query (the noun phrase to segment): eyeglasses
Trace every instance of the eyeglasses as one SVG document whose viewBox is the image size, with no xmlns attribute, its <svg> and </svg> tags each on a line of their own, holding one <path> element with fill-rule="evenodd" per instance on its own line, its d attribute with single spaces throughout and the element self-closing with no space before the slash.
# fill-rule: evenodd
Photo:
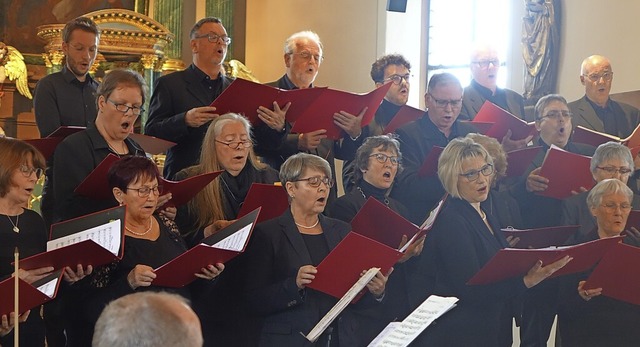
<svg viewBox="0 0 640 347">
<path fill-rule="evenodd" d="M 457 108 L 461 106 L 462 102 L 462 98 L 461 98 L 457 100 L 451 100 L 439 99 L 435 98 L 432 94 L 428 93 L 428 94 L 435 102 L 437 107 L 445 109 L 449 104 L 452 108 Z"/>
<path fill-rule="evenodd" d="M 599 79 L 604 79 L 604 81 L 611 81 L 613 77 L 613 72 L 604 72 L 606 73 L 598 74 L 594 74 L 584 75 L 582 76 L 586 77 L 593 82 L 597 82 L 601 80 Z"/>
<path fill-rule="evenodd" d="M 134 190 L 138 192 L 139 197 L 147 197 L 153 192 L 156 196 L 160 195 L 160 191 L 162 190 L 162 186 L 156 185 L 158 186 L 153 187 L 149 187 L 133 188 L 127 187 L 127 190 Z"/>
<path fill-rule="evenodd" d="M 329 188 L 333 187 L 334 183 L 334 181 L 328 177 L 324 176 L 323 177 L 319 176 L 312 176 L 312 177 L 301 179 L 296 180 L 293 182 L 303 181 L 307 181 L 308 185 L 311 187 L 315 188 L 319 187 L 321 183 L 323 183 Z"/>
<path fill-rule="evenodd" d="M 619 205 L 614 203 L 607 203 L 605 204 L 599 205 L 604 208 L 610 212 L 613 212 L 617 210 L 618 208 L 623 211 L 630 210 L 631 210 L 632 207 L 631 204 L 627 203 L 623 203 Z"/>
<path fill-rule="evenodd" d="M 376 154 L 372 154 L 368 157 L 375 157 L 375 158 L 379 163 L 384 164 L 389 160 L 392 166 L 396 166 L 399 164 L 400 160 L 397 156 L 389 156 L 385 154 L 381 153 L 374 153 Z"/>
<path fill-rule="evenodd" d="M 230 44 L 232 40 L 229 36 L 223 35 L 225 36 L 221 36 L 211 32 L 206 34 L 201 35 L 197 35 L 193 38 L 197 39 L 202 38 L 207 38 L 208 41 L 212 43 L 217 43 L 220 39 L 226 45 Z"/>
<path fill-rule="evenodd" d="M 26 165 L 22 165 L 18 168 L 24 177 L 30 177 L 34 172 L 36 176 L 39 179 L 43 173 L 43 169 L 30 167 Z"/>
<path fill-rule="evenodd" d="M 253 143 L 253 142 L 248 140 L 244 141 L 238 141 L 226 142 L 218 140 L 214 141 L 225 145 L 233 149 L 238 150 L 236 149 L 247 148 L 252 147 Z"/>
<path fill-rule="evenodd" d="M 560 119 L 567 120 L 572 118 L 573 114 L 572 112 L 568 111 L 561 111 L 553 110 L 555 111 L 550 111 L 539 119 L 548 118 L 552 120 L 559 121 Z"/>
<path fill-rule="evenodd" d="M 144 112 L 144 108 L 140 107 L 129 106 L 125 104 L 120 104 L 116 103 L 110 99 L 106 99 L 115 106 L 116 110 L 125 114 L 130 110 L 131 110 L 133 115 L 138 116 L 143 112 Z"/>
<path fill-rule="evenodd" d="M 394 74 L 383 80 L 383 82 L 393 81 L 393 84 L 399 85 L 401 84 L 403 79 L 408 83 L 409 83 L 409 79 L 413 76 L 410 74 L 400 75 Z"/>
<path fill-rule="evenodd" d="M 474 170 L 464 173 L 460 174 L 460 176 L 464 177 L 470 182 L 476 181 L 480 176 L 481 172 L 483 176 L 489 176 L 493 174 L 494 172 L 494 168 L 492 164 L 487 164 L 478 170 Z"/>
<path fill-rule="evenodd" d="M 498 59 L 493 59 L 489 60 L 474 61 L 471 63 L 477 64 L 479 67 L 484 68 L 488 68 L 491 63 L 494 66 L 499 66 L 500 62 Z"/>
<path fill-rule="evenodd" d="M 322 55 L 316 54 L 312 54 L 311 52 L 305 51 L 301 51 L 303 52 L 293 53 L 294 52 L 288 54 L 297 55 L 306 60 L 310 60 L 313 57 L 317 62 L 321 62 L 324 58 Z"/>
<path fill-rule="evenodd" d="M 612 166 L 604 167 L 596 166 L 596 168 L 602 170 L 611 175 L 618 174 L 622 175 L 626 175 L 631 174 L 632 170 L 626 167 L 621 167 L 617 168 Z"/>
</svg>

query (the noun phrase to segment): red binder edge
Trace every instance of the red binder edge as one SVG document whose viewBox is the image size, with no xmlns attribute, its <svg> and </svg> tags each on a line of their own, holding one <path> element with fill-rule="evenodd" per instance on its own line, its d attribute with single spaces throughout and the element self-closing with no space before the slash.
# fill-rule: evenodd
<svg viewBox="0 0 640 347">
<path fill-rule="evenodd" d="M 45 294 L 41 292 L 35 287 L 19 278 L 19 310 L 21 314 L 54 299 L 57 295 L 63 276 L 63 272 L 61 270 L 58 274 L 58 281 L 53 296 L 49 297 Z M 14 311 L 14 293 L 15 295 L 14 281 L 14 277 L 10 277 L 0 282 L 0 296 L 3 300 L 0 300 L 0 315 L 7 315 L 9 318 L 9 314 Z"/>
<path fill-rule="evenodd" d="M 570 236 L 576 233 L 580 226 L 578 225 L 573 225 L 571 226 L 562 226 L 519 230 L 506 228 L 501 230 L 506 237 L 511 236 L 520 238 L 520 241 L 512 248 L 527 249 L 531 249 L 544 248 L 554 246 L 563 246 Z"/>
<path fill-rule="evenodd" d="M 242 217 L 259 207 L 262 207 L 257 222 L 258 223 L 280 216 L 289 207 L 288 196 L 285 190 L 281 185 L 269 184 L 253 183 L 247 194 L 244 202 L 239 211 L 237 218 Z"/>
<path fill-rule="evenodd" d="M 112 192 L 108 188 L 106 176 L 109 169 L 119 158 L 113 154 L 108 154 L 100 163 L 75 189 L 73 193 L 90 198 L 99 200 L 108 199 L 112 196 Z"/>
<path fill-rule="evenodd" d="M 584 289 L 589 289 L 602 288 L 602 295 L 637 305 L 640 305 L 640 279 L 640 272 L 633 264 L 637 265 L 640 260 L 640 249 L 626 244 L 621 243 L 613 246 L 601 260 L 589 277 L 584 285 Z"/>
<path fill-rule="evenodd" d="M 180 206 L 187 203 L 196 195 L 224 171 L 215 171 L 217 172 L 206 173 L 190 177 L 180 181 L 173 181 L 167 180 L 161 177 L 161 184 L 163 187 L 162 196 L 168 193 L 172 193 L 172 199 L 167 202 L 166 206 Z"/>
</svg>

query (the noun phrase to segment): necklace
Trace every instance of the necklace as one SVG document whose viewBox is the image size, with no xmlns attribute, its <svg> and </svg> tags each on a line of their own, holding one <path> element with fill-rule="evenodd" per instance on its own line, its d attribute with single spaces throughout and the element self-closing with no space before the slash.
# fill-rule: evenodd
<svg viewBox="0 0 640 347">
<path fill-rule="evenodd" d="M 19 233 L 20 230 L 18 226 L 19 220 L 19 215 L 16 215 L 16 221 L 14 224 L 11 218 L 7 215 L 7 217 L 10 221 L 13 226 L 13 229 L 12 229 L 15 233 Z"/>
<path fill-rule="evenodd" d="M 358 186 L 356 186 L 356 189 L 361 192 L 362 197 L 366 200 L 367 198 L 362 189 Z M 389 206 L 389 201 L 385 194 L 385 196 L 384 201 L 383 201 L 386 206 Z"/>
<path fill-rule="evenodd" d="M 239 200 L 231 190 L 224 178 L 225 177 L 220 176 L 220 178 L 224 185 L 226 189 L 229 193 L 230 194 L 232 199 L 237 203 L 241 203 L 244 201 Z"/>
<path fill-rule="evenodd" d="M 125 225 L 125 229 L 132 234 L 138 236 L 143 236 L 150 232 L 152 228 L 153 222 L 153 218 L 150 218 L 150 222 L 149 226 L 147 230 L 141 233 L 137 232 L 135 232 Z"/>
<path fill-rule="evenodd" d="M 112 147 L 110 143 L 107 140 L 107 144 L 110 149 L 119 157 L 122 155 L 123 155 L 127 154 L 126 145 L 123 141 L 122 144 L 122 153 L 117 151 L 114 147 Z"/>
<path fill-rule="evenodd" d="M 311 229 L 317 226 L 319 222 L 319 217 L 318 219 L 314 224 L 310 226 L 306 226 L 298 223 L 294 221 L 295 224 L 299 227 L 306 229 Z"/>
<path fill-rule="evenodd" d="M 482 213 L 481 216 L 482 220 L 485 221 L 486 221 L 486 219 L 487 217 L 485 212 L 481 210 L 479 211 Z"/>
</svg>

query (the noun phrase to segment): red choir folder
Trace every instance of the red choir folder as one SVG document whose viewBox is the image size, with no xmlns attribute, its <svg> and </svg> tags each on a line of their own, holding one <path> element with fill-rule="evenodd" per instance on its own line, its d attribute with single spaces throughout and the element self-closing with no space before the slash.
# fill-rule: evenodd
<svg viewBox="0 0 640 347">
<path fill-rule="evenodd" d="M 55 298 L 63 275 L 61 271 L 57 271 L 31 284 L 19 279 L 18 291 L 19 299 L 19 314 L 22 314 L 29 310 L 37 307 Z M 0 309 L 0 315 L 7 315 L 7 319 L 10 313 L 15 311 L 14 303 L 15 293 L 15 280 L 12 276 L 0 282 Z M 39 314 L 39 312 L 33 312 L 30 314 Z"/>
<path fill-rule="evenodd" d="M 483 122 L 473 121 L 463 120 L 465 121 L 460 121 L 460 123 L 470 124 L 469 125 L 475 128 L 477 133 L 480 134 L 486 135 L 488 131 L 492 128 L 495 123 L 491 122 Z"/>
<path fill-rule="evenodd" d="M 547 152 L 541 167 L 540 175 L 549 180 L 548 187 L 545 191 L 539 192 L 536 194 L 558 199 L 564 199 L 572 195 L 572 191 L 580 192 L 580 186 L 590 190 L 594 186 L 594 182 L 590 168 L 591 157 L 580 155 L 566 151 L 554 145 L 553 144 Z"/>
<path fill-rule="evenodd" d="M 170 148 L 176 145 L 176 143 L 155 137 L 136 133 L 132 133 L 127 136 L 140 145 L 145 152 L 155 155 L 159 154 L 164 153 Z"/>
<path fill-rule="evenodd" d="M 640 210 L 631 210 L 627 219 L 625 230 L 632 228 L 630 227 L 634 227 L 640 231 Z"/>
<path fill-rule="evenodd" d="M 301 117 L 296 120 L 291 131 L 293 133 L 306 133 L 321 129 L 327 129 L 326 135 L 328 139 L 337 140 L 343 137 L 343 132 L 334 122 L 334 114 L 343 111 L 357 115 L 367 106 L 367 110 L 362 119 L 361 126 L 363 127 L 369 124 L 372 120 L 385 95 L 391 86 L 390 82 L 366 94 L 357 94 L 331 89 L 326 89 L 308 108 Z"/>
<path fill-rule="evenodd" d="M 601 144 L 611 141 L 621 143 L 630 148 L 632 148 L 640 146 L 640 126 L 639 124 L 627 138 L 623 138 L 605 133 L 586 128 L 582 126 L 576 126 L 571 139 L 575 142 L 587 144 L 597 147 Z"/>
<path fill-rule="evenodd" d="M 506 177 L 515 177 L 522 176 L 526 171 L 531 164 L 533 160 L 538 154 L 541 149 L 540 145 L 533 147 L 528 147 L 521 149 L 515 150 L 507 153 L 507 168 Z"/>
<path fill-rule="evenodd" d="M 553 274 L 552 277 L 585 271 L 594 266 L 613 246 L 621 241 L 623 237 L 619 236 L 610 238 L 596 240 L 573 246 L 556 248 L 536 249 L 520 249 L 508 248 L 500 250 L 466 283 L 470 285 L 481 285 L 488 284 L 519 276 L 524 276 L 535 265 L 538 260 L 541 260 L 544 266 L 559 260 L 568 255 L 574 258 L 568 264 Z"/>
<path fill-rule="evenodd" d="M 46 138 L 34 139 L 28 139 L 24 141 L 32 145 L 44 156 L 46 160 L 50 159 L 55 151 L 56 147 L 64 140 L 64 137 L 44 137 Z"/>
<path fill-rule="evenodd" d="M 420 231 L 419 227 L 407 220 L 373 197 L 369 197 L 365 203 L 351 221 L 352 230 L 357 233 L 396 249 L 400 248 L 400 244 L 402 240 L 402 236 L 405 235 L 410 238 Z"/>
<path fill-rule="evenodd" d="M 383 134 L 393 133 L 397 129 L 404 125 L 417 120 L 421 118 L 426 113 L 424 111 L 407 105 L 403 105 L 383 130 Z"/>
<path fill-rule="evenodd" d="M 572 234 L 573 236 L 581 226 L 578 225 L 571 226 L 561 226 L 532 229 L 526 229 L 522 230 L 511 228 L 507 228 L 501 229 L 505 236 L 505 237 L 512 236 L 520 239 L 518 243 L 512 247 L 520 249 L 536 249 L 554 246 L 563 246 Z"/>
<path fill-rule="evenodd" d="M 168 193 L 172 193 L 172 198 L 167 202 L 166 206 L 180 206 L 185 204 L 201 191 L 219 175 L 224 171 L 215 171 L 217 172 L 206 173 L 187 178 L 180 181 L 172 181 L 161 178 L 160 186 L 161 184 L 163 188 L 161 194 L 163 195 Z"/>
<path fill-rule="evenodd" d="M 528 123 L 505 110 L 494 104 L 488 101 L 486 101 L 475 116 L 472 122 L 484 122 L 495 123 L 486 133 L 485 135 L 496 138 L 500 143 L 510 129 L 512 133 L 511 138 L 514 140 L 520 140 L 534 134 L 536 131 L 534 122 Z"/>
<path fill-rule="evenodd" d="M 636 266 L 640 263 L 640 248 L 620 243 L 613 246 L 603 257 L 589 277 L 584 285 L 584 289 L 602 288 L 602 294 L 609 297 L 636 305 L 640 305 L 640 267 Z"/>
<path fill-rule="evenodd" d="M 48 134 L 47 138 L 53 138 L 58 137 L 65 138 L 70 135 L 75 133 L 86 129 L 86 127 L 76 126 L 61 126 L 49 135 Z"/>
<path fill-rule="evenodd" d="M 73 193 L 93 199 L 100 200 L 104 200 L 112 198 L 113 196 L 112 190 L 108 188 L 107 179 L 107 174 L 110 168 L 119 159 L 115 154 L 110 154 L 102 160 L 102 162 L 77 186 Z"/>
<path fill-rule="evenodd" d="M 273 101 L 277 102 L 280 107 L 284 107 L 290 101 L 291 105 L 287 112 L 286 117 L 289 122 L 295 122 L 309 106 L 315 100 L 328 88 L 324 87 L 289 90 L 284 90 L 246 80 L 237 77 L 213 102 L 210 106 L 216 107 L 216 113 L 223 114 L 232 112 L 241 114 L 248 118 L 252 125 L 255 126 L 262 122 L 258 117 L 257 111 L 260 105 L 273 110 Z"/>
<path fill-rule="evenodd" d="M 218 263 L 225 263 L 244 252 L 251 236 L 254 227 L 260 213 L 260 207 L 245 216 L 238 219 L 233 223 L 215 234 L 203 239 L 201 243 L 156 269 L 154 270 L 156 277 L 153 281 L 153 285 L 176 288 L 183 287 L 198 278 L 194 275 L 200 272 L 202 268 Z M 221 241 L 224 245 L 219 244 Z"/>
<path fill-rule="evenodd" d="M 314 289 L 337 298 L 342 298 L 345 294 L 359 278 L 361 273 L 373 267 L 377 267 L 381 268 L 382 273 L 386 274 L 395 263 L 403 256 L 402 252 L 376 241 L 354 232 L 350 232 L 327 256 L 317 267 L 317 273 L 314 280 L 307 287 Z M 353 303 L 357 302 L 364 293 L 364 291 L 353 299 Z"/>
<path fill-rule="evenodd" d="M 437 177 L 438 163 L 439 157 L 445 148 L 437 146 L 433 146 L 431 150 L 423 162 L 418 172 L 418 177 Z"/>
<path fill-rule="evenodd" d="M 32 269 L 51 266 L 55 269 L 62 269 L 67 266 L 75 269 L 77 264 L 97 266 L 109 263 L 121 258 L 124 250 L 125 206 L 120 206 L 51 225 L 51 240 L 47 245 L 48 251 L 26 258 L 20 261 L 21 268 Z M 119 241 L 119 249 L 114 253 L 99 244 L 108 244 Z M 119 229 L 113 230 L 107 228 L 119 226 Z M 111 223 L 118 220 L 120 223 Z"/>
<path fill-rule="evenodd" d="M 276 185 L 253 183 L 249 190 L 237 216 L 238 218 L 244 216 L 257 208 L 261 208 L 260 214 L 256 222 L 258 223 L 280 216 L 289 207 L 288 196 L 284 188 L 280 185 Z"/>
</svg>

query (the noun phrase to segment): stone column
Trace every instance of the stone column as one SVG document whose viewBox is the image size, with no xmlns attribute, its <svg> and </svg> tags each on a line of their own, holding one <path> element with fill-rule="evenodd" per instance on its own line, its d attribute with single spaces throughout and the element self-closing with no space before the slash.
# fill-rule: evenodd
<svg viewBox="0 0 640 347">
<path fill-rule="evenodd" d="M 234 0 L 206 0 L 206 8 L 205 12 L 207 17 L 215 17 L 220 18 L 228 34 L 233 40 L 234 26 L 233 16 L 234 4 Z M 234 44 L 232 40 L 232 44 L 228 47 L 226 61 L 234 59 Z"/>
<path fill-rule="evenodd" d="M 148 112 L 149 108 L 150 98 L 153 92 L 153 86 L 155 78 L 155 73 L 154 71 L 157 67 L 160 61 L 161 61 L 157 55 L 153 54 L 145 54 L 141 56 L 140 62 L 144 70 L 143 76 L 147 84 L 148 90 L 148 94 L 143 107 L 146 110 L 140 115 L 141 127 L 141 132 L 144 132 L 144 127 L 148 118 Z"/>
<path fill-rule="evenodd" d="M 162 70 L 171 71 L 182 70 L 186 67 L 181 59 L 182 39 L 183 0 L 163 0 L 163 1 L 154 1 L 154 19 L 166 26 L 169 31 L 174 34 L 174 41 L 165 48 L 165 59 Z"/>
</svg>

